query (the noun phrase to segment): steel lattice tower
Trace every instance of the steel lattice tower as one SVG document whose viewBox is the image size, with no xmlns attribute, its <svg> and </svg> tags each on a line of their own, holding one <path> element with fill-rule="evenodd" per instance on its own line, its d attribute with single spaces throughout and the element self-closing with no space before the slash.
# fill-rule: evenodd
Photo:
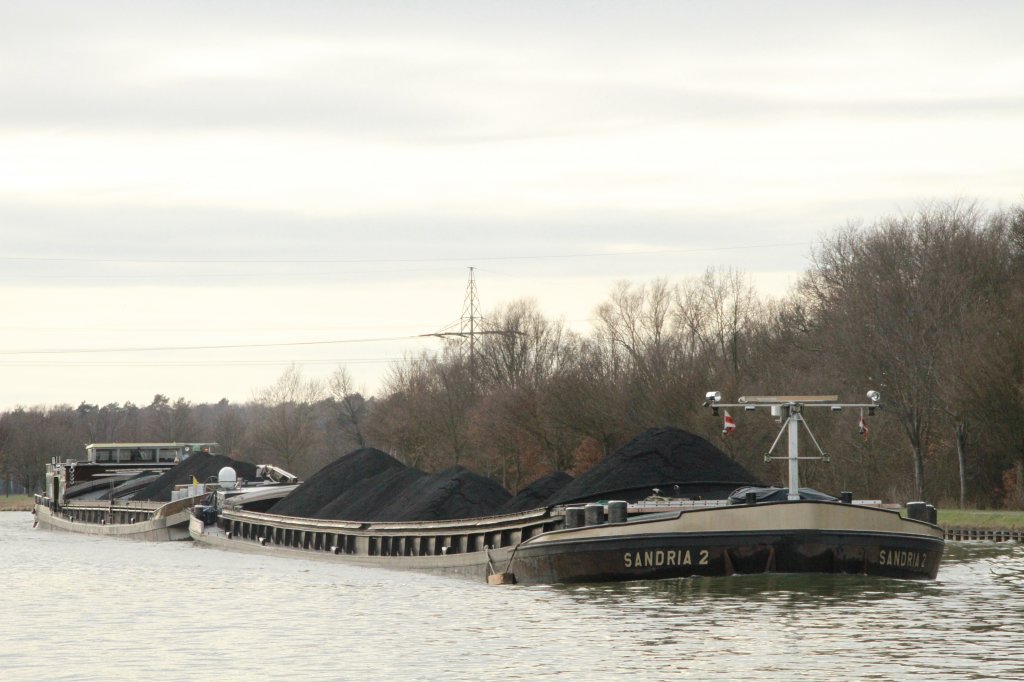
<svg viewBox="0 0 1024 682">
<path fill-rule="evenodd" d="M 480 321 L 479 310 L 480 305 L 478 295 L 475 278 L 475 268 L 471 266 L 469 270 L 469 276 L 461 318 L 460 335 L 469 339 L 469 353 L 470 375 L 475 384 L 475 338 L 478 333 L 477 327 Z"/>
</svg>

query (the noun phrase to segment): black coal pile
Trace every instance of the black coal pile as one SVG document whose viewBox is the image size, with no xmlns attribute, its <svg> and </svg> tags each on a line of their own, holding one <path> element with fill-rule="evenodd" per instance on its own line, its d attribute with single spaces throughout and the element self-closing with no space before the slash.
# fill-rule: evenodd
<svg viewBox="0 0 1024 682">
<path fill-rule="evenodd" d="M 165 472 L 134 495 L 135 500 L 170 501 L 172 492 L 177 485 L 193 483 L 193 478 L 201 483 L 216 479 L 219 472 L 223 467 L 232 467 L 235 471 L 238 479 L 254 479 L 256 475 L 256 466 L 250 463 L 238 461 L 223 455 L 213 455 L 205 453 L 195 453 Z"/>
<path fill-rule="evenodd" d="M 470 471 L 459 465 L 436 473 L 420 478 L 398 495 L 373 518 L 363 520 L 394 521 L 419 521 L 461 519 L 495 514 L 511 496 L 498 482 Z"/>
<path fill-rule="evenodd" d="M 405 465 L 386 453 L 374 448 L 361 448 L 343 456 L 326 466 L 305 481 L 293 491 L 270 508 L 270 513 L 309 518 L 315 517 L 321 510 L 351 490 L 359 488 L 362 482 L 393 469 L 406 469 Z"/>
<path fill-rule="evenodd" d="M 308 518 L 361 521 L 411 521 L 468 518 L 493 514 L 512 496 L 499 484 L 459 466 L 431 475 L 403 464 L 389 455 L 373 448 L 363 448 L 342 456 L 312 476 L 287 496 L 270 508 L 270 513 Z"/>
<path fill-rule="evenodd" d="M 665 427 L 646 430 L 547 500 L 546 505 L 562 504 L 604 499 L 620 499 L 632 502 L 648 497 L 656 487 L 664 495 L 708 499 L 725 499 L 731 491 L 742 485 L 760 485 L 755 476 L 705 439 L 677 428 Z"/>
<path fill-rule="evenodd" d="M 362 481 L 346 490 L 317 512 L 314 516 L 321 519 L 370 521 L 381 520 L 381 515 L 384 510 L 397 500 L 404 500 L 407 496 L 407 490 L 427 474 L 418 469 L 410 467 L 392 468 Z"/>
<path fill-rule="evenodd" d="M 556 472 L 540 478 L 524 488 L 516 495 L 507 501 L 497 513 L 514 513 L 544 507 L 545 501 L 555 495 L 573 481 L 573 477 L 564 472 Z"/>
</svg>

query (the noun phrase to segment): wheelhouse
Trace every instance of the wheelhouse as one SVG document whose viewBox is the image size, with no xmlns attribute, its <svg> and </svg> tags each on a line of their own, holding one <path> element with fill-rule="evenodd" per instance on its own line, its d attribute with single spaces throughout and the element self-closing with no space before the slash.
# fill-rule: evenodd
<svg viewBox="0 0 1024 682">
<path fill-rule="evenodd" d="M 94 443 L 86 446 L 87 458 L 89 462 L 99 464 L 161 463 L 170 464 L 179 462 L 196 453 L 219 454 L 219 446 L 215 443 L 154 443 L 150 442 L 128 443 Z"/>
</svg>

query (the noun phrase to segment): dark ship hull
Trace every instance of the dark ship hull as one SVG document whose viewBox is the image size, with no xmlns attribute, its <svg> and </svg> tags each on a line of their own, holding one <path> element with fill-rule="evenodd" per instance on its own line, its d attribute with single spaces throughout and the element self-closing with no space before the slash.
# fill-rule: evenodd
<svg viewBox="0 0 1024 682">
<path fill-rule="evenodd" d="M 348 564 L 453 575 L 497 583 L 544 584 L 641 580 L 772 572 L 799 573 L 850 573 L 902 578 L 931 579 L 936 576 L 944 548 L 943 531 L 935 525 L 902 517 L 897 511 L 837 502 L 799 500 L 758 504 L 705 506 L 653 514 L 634 514 L 622 523 L 602 522 L 566 529 L 564 509 L 540 510 L 513 515 L 443 522 L 370 523 L 317 520 L 226 510 L 211 524 L 201 511 L 192 520 L 190 532 L 196 543 L 236 550 L 323 559 Z"/>
</svg>

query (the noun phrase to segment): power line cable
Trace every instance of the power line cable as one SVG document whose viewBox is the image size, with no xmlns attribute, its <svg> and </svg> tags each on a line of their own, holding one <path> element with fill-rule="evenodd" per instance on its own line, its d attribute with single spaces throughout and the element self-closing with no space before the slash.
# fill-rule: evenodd
<svg viewBox="0 0 1024 682">
<path fill-rule="evenodd" d="M 73 354 L 88 353 L 138 352 L 152 352 L 236 349 L 253 348 L 294 347 L 354 343 L 387 342 L 413 340 L 432 337 L 432 333 L 406 336 L 353 339 L 337 339 L 310 341 L 246 344 L 201 345 L 191 346 L 131 347 L 105 348 L 86 348 L 19 350 L 0 350 L 0 355 Z"/>
</svg>

